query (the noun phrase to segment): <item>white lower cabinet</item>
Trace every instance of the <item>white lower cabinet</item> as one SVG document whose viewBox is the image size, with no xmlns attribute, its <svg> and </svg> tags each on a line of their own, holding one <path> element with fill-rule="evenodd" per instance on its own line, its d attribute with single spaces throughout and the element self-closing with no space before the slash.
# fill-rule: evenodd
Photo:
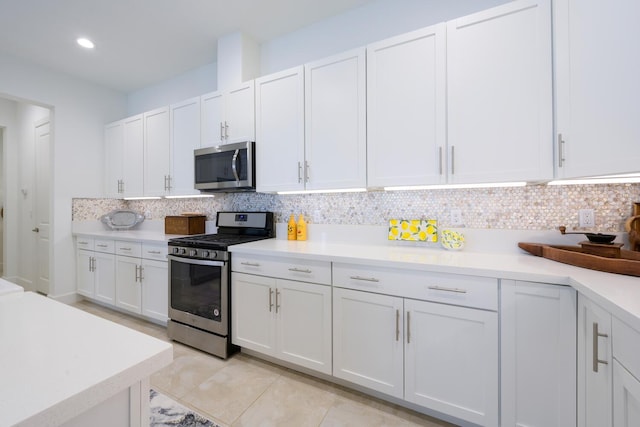
<svg viewBox="0 0 640 427">
<path fill-rule="evenodd" d="M 380 268 L 334 263 L 334 293 L 333 297 L 334 323 L 334 376 L 456 418 L 479 425 L 498 426 L 498 344 L 497 281 L 492 279 L 421 272 L 399 271 Z M 471 301 L 494 307 L 492 309 L 476 309 Z M 427 301 L 415 298 L 432 299 Z"/>
<path fill-rule="evenodd" d="M 113 253 L 113 242 L 106 240 L 97 240 L 85 238 L 79 238 L 77 241 L 76 267 L 77 275 L 77 292 L 82 295 L 109 304 L 115 304 L 115 256 Z"/>
<path fill-rule="evenodd" d="M 167 250 L 166 245 L 160 246 L 142 244 L 141 242 L 116 241 L 116 306 L 128 311 L 138 314 L 166 323 L 168 319 L 168 264 L 166 260 Z"/>
<path fill-rule="evenodd" d="M 611 314 L 581 294 L 578 298 L 578 323 L 577 327 L 578 343 L 578 377 L 577 381 L 578 391 L 578 427 L 606 427 L 612 425 L 612 383 L 613 379 L 612 366 L 612 319 Z"/>
<path fill-rule="evenodd" d="M 577 298 L 576 291 L 570 287 L 538 283 L 508 280 L 501 280 L 501 418 L 503 426 L 558 427 L 576 426 L 576 320 Z"/>
<path fill-rule="evenodd" d="M 232 340 L 234 344 L 292 363 L 327 374 L 331 374 L 331 290 L 329 286 L 237 273 L 233 273 L 232 284 Z"/>
<path fill-rule="evenodd" d="M 333 318 L 334 362 L 333 375 L 337 377 L 395 397 L 402 398 L 404 393 L 403 386 L 404 381 L 403 362 L 404 313 L 403 298 L 339 288 L 333 288 Z"/>
<path fill-rule="evenodd" d="M 330 263 L 314 263 L 307 267 L 303 265 L 267 258 L 245 259 L 241 257 L 233 257 L 232 262 L 233 271 L 231 288 L 232 298 L 232 342 L 237 345 L 291 363 L 326 374 L 331 374 L 331 285 L 303 281 L 314 277 L 322 283 L 325 269 L 330 274 Z M 262 276 L 267 272 L 280 277 Z M 237 270 L 254 272 L 255 274 L 244 273 Z M 304 280 L 292 280 L 288 278 L 298 278 Z M 319 271 L 319 279 L 315 274 Z"/>
<path fill-rule="evenodd" d="M 163 322 L 168 320 L 168 265 L 166 259 L 167 245 L 144 244 L 140 242 L 118 241 L 89 238 L 81 236 L 76 239 L 77 292 L 85 297 Z"/>
<path fill-rule="evenodd" d="M 640 332 L 614 317 L 612 321 L 613 351 L 613 427 L 625 427 L 640 426 L 640 357 Z"/>
</svg>

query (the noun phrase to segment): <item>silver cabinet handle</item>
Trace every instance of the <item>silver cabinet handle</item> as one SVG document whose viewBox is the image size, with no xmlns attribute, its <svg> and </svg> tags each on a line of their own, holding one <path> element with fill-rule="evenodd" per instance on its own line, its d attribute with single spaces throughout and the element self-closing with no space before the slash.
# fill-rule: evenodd
<svg viewBox="0 0 640 427">
<path fill-rule="evenodd" d="M 458 288 L 450 288 L 438 286 L 428 286 L 428 289 L 440 291 L 450 292 L 457 293 L 467 293 L 467 290 Z"/>
<path fill-rule="evenodd" d="M 275 306 L 276 312 L 277 314 L 279 311 L 280 306 L 279 302 L 279 298 L 280 292 L 276 287 L 275 296 L 276 302 Z"/>
<path fill-rule="evenodd" d="M 451 146 L 451 173 L 452 175 L 455 174 L 455 155 L 454 146 Z"/>
<path fill-rule="evenodd" d="M 220 122 L 220 140 L 223 141 L 224 139 L 224 127 L 223 122 Z"/>
<path fill-rule="evenodd" d="M 563 164 L 565 160 L 564 155 L 564 141 L 561 133 L 559 133 L 557 138 L 558 152 L 558 166 L 563 168 Z"/>
<path fill-rule="evenodd" d="M 305 273 L 309 274 L 312 273 L 312 270 L 306 269 L 293 268 L 289 268 L 288 271 L 295 272 Z"/>
<path fill-rule="evenodd" d="M 161 251 L 148 251 L 149 255 L 150 254 L 158 255 L 161 254 Z"/>
<path fill-rule="evenodd" d="M 298 183 L 301 183 L 302 181 L 302 166 L 301 162 L 298 162 Z"/>
<path fill-rule="evenodd" d="M 144 281 L 143 270 L 144 272 L 143 266 L 139 266 L 139 280 L 142 284 L 143 279 Z"/>
<path fill-rule="evenodd" d="M 102 248 L 106 248 L 109 246 L 105 244 L 98 244 L 95 246 Z"/>
<path fill-rule="evenodd" d="M 119 250 L 126 251 L 130 251 L 133 249 L 129 247 L 122 247 L 120 248 L 119 249 Z"/>
<path fill-rule="evenodd" d="M 304 174 L 304 179 L 305 183 L 309 182 L 309 171 L 310 167 L 308 161 L 305 160 L 304 165 L 305 163 Z"/>
<path fill-rule="evenodd" d="M 93 257 L 89 257 L 89 272 L 94 272 L 95 270 L 95 258 Z"/>
<path fill-rule="evenodd" d="M 359 276 L 350 276 L 350 279 L 360 281 L 375 282 L 375 283 L 379 282 L 379 279 L 375 278 L 370 278 Z"/>
<path fill-rule="evenodd" d="M 410 344 L 411 334 L 410 323 L 411 325 L 410 318 L 410 311 L 407 311 L 407 321 L 406 330 L 407 340 L 407 344 Z"/>
<path fill-rule="evenodd" d="M 139 280 L 139 273 L 138 275 L 139 270 L 139 266 L 136 265 L 135 268 L 135 282 L 138 282 Z"/>
<path fill-rule="evenodd" d="M 443 173 L 443 151 L 442 147 L 439 147 L 438 149 L 439 163 L 439 175 L 442 175 Z"/>
<path fill-rule="evenodd" d="M 224 135 L 225 139 L 228 139 L 229 137 L 228 132 L 229 126 L 226 120 L 224 123 L 224 130 L 225 128 Z"/>
<path fill-rule="evenodd" d="M 399 327 L 399 320 L 400 314 L 398 309 L 396 309 L 396 341 L 399 341 L 400 330 Z"/>
<path fill-rule="evenodd" d="M 260 265 L 259 263 L 245 262 L 241 262 L 241 265 L 249 266 L 254 267 L 259 267 Z"/>
<path fill-rule="evenodd" d="M 592 358 L 592 366 L 593 372 L 598 372 L 598 365 L 603 364 L 607 365 L 608 361 L 604 360 L 600 360 L 598 357 L 599 350 L 598 339 L 599 337 L 603 337 L 608 338 L 608 334 L 598 332 L 598 323 L 594 322 L 593 325 L 593 342 L 592 349 L 593 353 Z"/>
<path fill-rule="evenodd" d="M 272 312 L 273 304 L 273 289 L 269 288 L 269 312 Z"/>
</svg>

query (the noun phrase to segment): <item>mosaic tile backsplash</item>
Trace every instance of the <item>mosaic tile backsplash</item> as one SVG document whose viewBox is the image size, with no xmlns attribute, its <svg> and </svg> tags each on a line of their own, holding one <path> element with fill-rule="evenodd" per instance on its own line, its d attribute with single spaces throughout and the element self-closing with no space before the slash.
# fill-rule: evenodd
<svg viewBox="0 0 640 427">
<path fill-rule="evenodd" d="M 266 210 L 275 212 L 276 222 L 286 222 L 291 214 L 304 214 L 309 223 L 357 225 L 387 225 L 390 218 L 406 218 L 437 219 L 439 228 L 451 226 L 449 218 L 451 209 L 461 209 L 464 224 L 467 228 L 529 230 L 552 230 L 563 224 L 569 229 L 578 229 L 578 209 L 595 209 L 596 230 L 602 232 L 613 232 L 624 231 L 624 220 L 632 215 L 632 202 L 640 202 L 640 184 L 602 184 L 596 185 L 548 186 L 533 186 L 509 188 L 459 189 L 411 191 L 288 195 L 249 193 L 220 194 L 212 198 L 170 199 L 129 201 L 110 199 L 73 199 L 72 220 L 93 220 L 114 209 L 130 209 L 144 213 L 148 219 L 162 219 L 168 215 L 178 215 L 184 212 L 197 212 L 205 214 L 208 220 L 214 220 L 217 210 Z"/>
</svg>

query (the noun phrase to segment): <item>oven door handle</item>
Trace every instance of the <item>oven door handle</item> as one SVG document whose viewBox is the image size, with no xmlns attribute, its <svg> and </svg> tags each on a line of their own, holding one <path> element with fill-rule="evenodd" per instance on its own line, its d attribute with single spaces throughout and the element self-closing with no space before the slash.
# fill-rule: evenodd
<svg viewBox="0 0 640 427">
<path fill-rule="evenodd" d="M 226 263 L 222 261 L 201 260 L 179 257 L 171 255 L 168 255 L 167 259 L 179 262 L 189 264 L 208 266 L 218 266 L 223 267 Z"/>
</svg>

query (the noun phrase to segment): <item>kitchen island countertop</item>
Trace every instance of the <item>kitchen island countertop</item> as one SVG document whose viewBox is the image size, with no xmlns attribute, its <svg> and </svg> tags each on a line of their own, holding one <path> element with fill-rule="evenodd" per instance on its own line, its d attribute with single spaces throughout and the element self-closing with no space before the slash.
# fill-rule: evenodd
<svg viewBox="0 0 640 427">
<path fill-rule="evenodd" d="M 22 292 L 0 296 L 0 425 L 37 426 L 60 425 L 80 415 L 140 382 L 144 383 L 151 374 L 169 364 L 172 359 L 172 345 L 168 343 L 106 320 L 32 292 Z M 148 399 L 148 390 L 142 389 L 140 399 Z"/>
</svg>

